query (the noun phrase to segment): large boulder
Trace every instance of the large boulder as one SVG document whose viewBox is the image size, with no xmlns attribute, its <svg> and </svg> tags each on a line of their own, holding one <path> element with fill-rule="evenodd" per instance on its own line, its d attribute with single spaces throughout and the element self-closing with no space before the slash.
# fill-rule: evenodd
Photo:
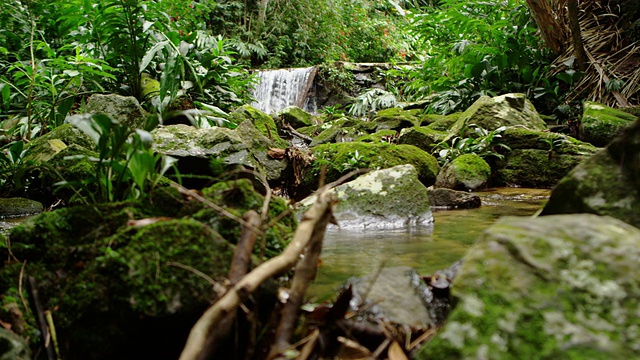
<svg viewBox="0 0 640 360">
<path fill-rule="evenodd" d="M 587 156 L 572 155 L 564 154 L 558 154 L 544 150 L 528 149 L 517 149 L 508 153 L 505 160 L 501 162 L 499 169 L 496 172 L 495 181 L 495 185 L 540 188 L 552 188 L 578 164 L 587 158 Z"/>
<path fill-rule="evenodd" d="M 376 124 L 376 131 L 383 130 L 394 130 L 399 131 L 404 128 L 420 125 L 420 120 L 416 115 L 421 111 L 417 110 L 405 110 L 398 108 L 391 108 L 387 109 L 379 110 L 371 121 Z"/>
<path fill-rule="evenodd" d="M 640 228 L 640 119 L 631 126 L 625 129 L 621 135 L 610 143 L 607 147 L 576 167 L 565 177 L 559 182 L 552 192 L 549 200 L 543 209 L 542 214 L 591 213 L 615 217 Z"/>
<path fill-rule="evenodd" d="M 540 117 L 532 103 L 528 100 L 524 94 L 514 93 L 494 97 L 482 96 L 460 115 L 456 123 L 452 126 L 448 140 L 456 136 L 464 136 L 463 132 L 469 125 L 474 124 L 488 131 L 492 131 L 504 126 L 519 126 L 535 130 L 542 130 L 546 129 L 546 124 Z"/>
<path fill-rule="evenodd" d="M 602 147 L 606 145 L 618 135 L 625 128 L 632 124 L 637 118 L 636 116 L 617 109 L 611 108 L 605 105 L 588 101 L 584 103 L 584 108 L 581 122 L 580 135 L 583 140 L 597 146 Z"/>
<path fill-rule="evenodd" d="M 237 124 L 241 124 L 247 120 L 252 123 L 254 128 L 255 128 L 263 135 L 273 142 L 277 147 L 284 148 L 288 147 L 288 143 L 279 136 L 277 125 L 271 116 L 249 105 L 243 105 L 232 112 L 229 116 L 229 120 Z"/>
<path fill-rule="evenodd" d="M 599 149 L 591 144 L 580 141 L 570 136 L 562 134 L 547 131 L 533 130 L 522 127 L 507 127 L 501 134 L 501 143 L 507 146 L 512 150 L 523 149 L 547 150 L 551 156 L 558 154 L 576 155 L 587 156 L 595 154 Z"/>
<path fill-rule="evenodd" d="M 351 229 L 402 228 L 409 226 L 431 225 L 433 221 L 427 188 L 419 181 L 416 169 L 411 165 L 400 165 L 390 168 L 371 172 L 361 176 L 354 180 L 338 186 L 331 190 L 338 201 L 334 208 L 334 216 L 340 228 Z M 315 195 L 302 202 L 309 205 L 315 201 Z"/>
<path fill-rule="evenodd" d="M 416 359 L 619 359 L 635 358 L 640 350 L 640 336 L 637 313 L 640 306 L 640 273 L 635 270 L 640 256 L 640 230 L 614 218 L 587 214 L 534 217 L 507 217 L 501 219 L 485 231 L 468 252 L 452 286 L 454 308 L 440 333 L 417 354 Z"/>
<path fill-rule="evenodd" d="M 427 152 L 432 153 L 434 146 L 444 140 L 447 136 L 446 132 L 435 130 L 428 126 L 423 126 L 421 127 L 414 127 L 402 129 L 399 134 L 398 139 L 398 144 L 404 144 L 413 145 Z"/>
<path fill-rule="evenodd" d="M 24 198 L 0 198 L 0 219 L 10 217 L 17 217 L 31 215 L 39 213 L 44 210 L 42 203 L 32 200 Z"/>
<path fill-rule="evenodd" d="M 456 190 L 471 191 L 479 190 L 487 187 L 491 174 L 491 168 L 486 161 L 476 154 L 471 153 L 459 156 L 444 166 L 442 168 L 438 174 L 434 187 L 439 188 L 447 188 Z"/>
<path fill-rule="evenodd" d="M 440 167 L 436 159 L 431 155 L 413 145 L 396 145 L 383 142 L 373 143 L 357 142 L 341 143 L 318 145 L 312 149 L 316 160 L 306 169 L 300 192 L 297 195 L 299 199 L 304 197 L 317 188 L 319 178 L 324 168 L 325 182 L 331 182 L 353 170 L 365 168 L 372 169 L 384 169 L 398 165 L 411 164 L 416 168 L 420 181 L 426 186 L 433 185 Z"/>
<path fill-rule="evenodd" d="M 171 156 L 179 159 L 178 167 L 181 173 L 204 175 L 211 175 L 210 163 L 212 158 L 226 166 L 234 166 L 241 165 L 258 171 L 264 174 L 268 180 L 275 180 L 280 178 L 287 165 L 286 160 L 271 158 L 268 154 L 269 149 L 278 146 L 257 130 L 251 121 L 244 121 L 235 129 L 217 127 L 202 129 L 180 124 L 161 127 L 152 132 L 154 140 L 153 149 L 158 153 Z"/>
<path fill-rule="evenodd" d="M 295 129 L 302 127 L 309 126 L 313 125 L 312 115 L 311 114 L 296 106 L 290 106 L 278 112 L 276 116 L 284 123 L 289 125 Z"/>
<path fill-rule="evenodd" d="M 141 129 L 145 128 L 147 115 L 146 111 L 141 107 L 138 101 L 135 97 L 112 94 L 103 95 L 101 94 L 93 94 L 87 101 L 86 108 L 86 112 L 93 114 L 98 113 L 106 114 L 110 116 L 121 123 L 126 125 L 133 129 Z"/>
</svg>

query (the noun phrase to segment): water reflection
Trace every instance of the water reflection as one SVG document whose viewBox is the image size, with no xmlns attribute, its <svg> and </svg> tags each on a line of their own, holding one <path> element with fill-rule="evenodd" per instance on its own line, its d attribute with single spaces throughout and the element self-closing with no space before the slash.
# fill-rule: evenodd
<svg viewBox="0 0 640 360">
<path fill-rule="evenodd" d="M 535 213 L 548 198 L 549 189 L 499 188 L 477 193 L 481 198 L 483 205 L 478 209 L 434 211 L 435 224 L 430 227 L 394 230 L 354 231 L 328 230 L 326 235 L 322 255 L 322 261 L 317 278 L 310 290 L 310 295 L 321 299 L 333 295 L 334 290 L 351 276 L 362 276 L 370 273 L 382 266 L 413 266 L 419 273 L 426 275 L 436 270 L 446 268 L 461 258 L 482 231 L 502 216 L 529 216 Z"/>
</svg>

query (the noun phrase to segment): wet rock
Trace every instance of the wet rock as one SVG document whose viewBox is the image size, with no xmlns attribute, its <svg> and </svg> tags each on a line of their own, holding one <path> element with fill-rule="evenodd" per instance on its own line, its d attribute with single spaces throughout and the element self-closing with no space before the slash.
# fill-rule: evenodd
<svg viewBox="0 0 640 360">
<path fill-rule="evenodd" d="M 427 306 L 433 297 L 430 291 L 415 270 L 409 267 L 392 267 L 382 269 L 378 272 L 361 278 L 349 280 L 347 284 L 352 284 L 353 294 L 352 304 L 355 311 L 362 310 L 358 313 L 361 317 L 373 322 L 382 321 L 415 327 L 425 328 L 431 326 L 434 322 Z"/>
<path fill-rule="evenodd" d="M 375 171 L 361 176 L 354 180 L 332 189 L 338 201 L 334 209 L 334 216 L 340 228 L 351 229 L 399 228 L 408 226 L 427 225 L 433 224 L 433 217 L 430 207 L 427 188 L 418 180 L 417 173 L 414 167 L 410 165 L 400 165 L 387 169 Z M 303 204 L 312 204 L 316 196 L 303 200 Z"/>
<path fill-rule="evenodd" d="M 552 192 L 549 200 L 542 211 L 543 215 L 578 213 L 590 213 L 612 216 L 640 228 L 640 120 L 624 130 L 622 134 L 611 142 L 607 147 L 573 169 L 566 177 L 562 178 Z"/>
<path fill-rule="evenodd" d="M 588 142 L 596 146 L 602 147 L 606 145 L 618 135 L 625 128 L 632 124 L 638 117 L 617 109 L 613 109 L 605 105 L 587 101 L 584 105 L 583 115 L 581 120 L 580 135 L 584 141 Z"/>
<path fill-rule="evenodd" d="M 39 213 L 44 210 L 43 205 L 39 202 L 32 200 L 24 198 L 0 198 L 0 218 L 11 217 L 17 217 L 31 215 Z"/>
<path fill-rule="evenodd" d="M 577 165 L 590 156 L 571 155 L 565 154 L 555 154 L 544 150 L 528 149 L 517 149 L 508 153 L 505 160 L 496 172 L 495 180 L 497 185 L 521 187 L 542 188 L 552 188 Z"/>
<path fill-rule="evenodd" d="M 457 190 L 470 191 L 479 190 L 486 187 L 491 176 L 491 168 L 488 163 L 479 156 L 473 153 L 461 155 L 442 167 L 433 186 L 437 188 L 441 187 Z"/>
<path fill-rule="evenodd" d="M 252 123 L 254 128 L 258 130 L 262 135 L 274 143 L 276 147 L 284 148 L 288 147 L 288 143 L 279 136 L 277 125 L 271 116 L 249 105 L 243 105 L 232 112 L 229 116 L 229 120 L 237 124 L 241 124 L 246 120 Z"/>
<path fill-rule="evenodd" d="M 591 359 L 595 358 L 610 359 L 634 358 L 640 349 L 640 335 L 637 322 L 637 311 L 640 300 L 640 274 L 635 270 L 640 259 L 640 230 L 614 218 L 587 214 L 537 217 L 504 217 L 485 231 L 468 252 L 452 287 L 455 307 L 438 335 L 417 354 L 416 359 L 442 358 L 447 359 L 529 359 L 536 358 Z"/>
<path fill-rule="evenodd" d="M 15 334 L 7 330 L 0 326 L 0 360 L 29 360 L 32 358 L 28 343 L 23 339 Z"/>
<path fill-rule="evenodd" d="M 436 207 L 450 209 L 462 209 L 477 208 L 481 206 L 481 200 L 479 196 L 468 192 L 454 190 L 446 188 L 429 188 L 429 199 L 432 207 Z"/>
<path fill-rule="evenodd" d="M 398 131 L 404 128 L 412 127 L 418 125 L 420 121 L 416 115 L 420 111 L 416 110 L 405 110 L 398 108 L 391 108 L 378 111 L 371 121 L 376 124 L 375 131 L 386 130 L 394 130 Z"/>
<path fill-rule="evenodd" d="M 91 114 L 102 113 L 110 116 L 115 120 L 132 128 L 133 129 L 144 128 L 147 115 L 146 111 L 141 107 L 137 99 L 131 96 L 124 96 L 113 94 L 101 95 L 103 94 L 94 94 L 87 100 L 86 111 Z"/>
<path fill-rule="evenodd" d="M 487 96 L 482 96 L 465 111 L 461 114 L 456 122 L 450 130 L 450 134 L 446 140 L 449 140 L 456 136 L 463 136 L 462 131 L 471 124 L 475 124 L 488 131 L 492 131 L 504 126 L 521 126 L 525 128 L 536 130 L 542 130 L 546 129 L 546 124 L 540 117 L 532 103 L 528 100 L 524 94 L 514 93 L 516 94 L 507 94 L 491 98 Z"/>
</svg>

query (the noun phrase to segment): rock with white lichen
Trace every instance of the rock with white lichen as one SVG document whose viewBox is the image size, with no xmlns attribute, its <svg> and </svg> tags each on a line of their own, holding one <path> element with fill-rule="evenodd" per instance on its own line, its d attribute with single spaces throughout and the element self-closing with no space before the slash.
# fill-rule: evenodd
<svg viewBox="0 0 640 360">
<path fill-rule="evenodd" d="M 612 217 L 589 214 L 574 214 L 537 217 L 505 217 L 487 229 L 468 252 L 452 287 L 455 307 L 438 335 L 418 352 L 416 359 L 615 359 L 636 358 L 640 348 L 640 324 L 638 320 L 638 309 L 640 305 L 640 274 L 636 270 L 640 257 L 640 230 Z"/>
<path fill-rule="evenodd" d="M 576 167 L 557 184 L 542 212 L 543 215 L 575 213 L 592 213 L 614 217 L 640 228 L 640 121 L 636 121 L 633 125 L 625 129 L 621 135 L 615 139 L 604 149 L 600 151 Z"/>
<path fill-rule="evenodd" d="M 408 226 L 430 226 L 433 222 L 433 216 L 431 211 L 427 187 L 419 181 L 416 169 L 411 165 L 399 165 L 391 168 L 375 171 L 365 174 L 350 182 L 340 185 L 332 190 L 338 202 L 334 210 L 334 216 L 342 229 L 363 229 L 400 228 Z M 301 204 L 312 204 L 315 196 L 302 200 Z"/>
</svg>

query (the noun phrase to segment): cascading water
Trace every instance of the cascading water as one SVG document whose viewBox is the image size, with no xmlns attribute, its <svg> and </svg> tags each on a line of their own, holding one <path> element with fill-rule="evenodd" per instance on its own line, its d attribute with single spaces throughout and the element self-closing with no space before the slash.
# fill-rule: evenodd
<svg viewBox="0 0 640 360">
<path fill-rule="evenodd" d="M 256 101 L 250 105 L 266 113 L 275 113 L 289 106 L 297 106 L 311 112 L 315 112 L 313 103 L 310 104 L 307 95 L 312 85 L 316 70 L 315 66 L 307 68 L 294 68 L 288 69 L 266 70 L 257 72 L 259 81 L 252 93 Z"/>
</svg>

